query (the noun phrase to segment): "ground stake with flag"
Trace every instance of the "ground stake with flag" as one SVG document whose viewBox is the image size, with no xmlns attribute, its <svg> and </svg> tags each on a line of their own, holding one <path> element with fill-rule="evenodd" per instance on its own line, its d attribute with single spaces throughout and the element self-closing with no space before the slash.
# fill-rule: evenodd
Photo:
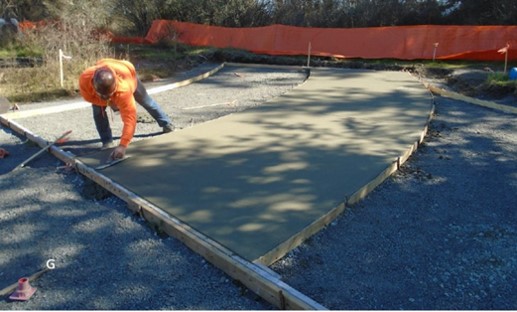
<svg viewBox="0 0 517 312">
<path fill-rule="evenodd" d="M 498 53 L 505 54 L 505 58 L 504 73 L 506 73 L 507 69 L 508 53 L 510 46 L 508 42 L 505 47 L 502 48 L 497 51 Z"/>
</svg>

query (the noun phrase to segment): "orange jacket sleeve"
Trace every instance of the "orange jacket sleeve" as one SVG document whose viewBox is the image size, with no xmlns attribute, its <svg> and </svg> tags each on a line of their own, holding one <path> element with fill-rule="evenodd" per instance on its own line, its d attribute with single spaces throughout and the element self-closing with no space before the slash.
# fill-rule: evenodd
<svg viewBox="0 0 517 312">
<path fill-rule="evenodd" d="M 121 60 L 109 59 L 102 59 L 96 63 L 96 65 L 88 68 L 80 75 L 79 82 L 79 86 L 80 92 L 83 98 L 94 105 L 107 107 L 108 101 L 101 99 L 97 94 L 93 86 L 93 77 L 95 72 L 98 68 L 106 66 L 112 69 L 116 75 L 116 88 L 114 93 L 109 100 L 114 106 L 118 107 L 124 125 L 121 136 L 120 144 L 127 147 L 133 138 L 136 127 L 136 120 L 137 113 L 135 100 L 133 95 L 137 86 L 137 80 L 136 71 L 133 65 L 129 62 Z"/>
</svg>

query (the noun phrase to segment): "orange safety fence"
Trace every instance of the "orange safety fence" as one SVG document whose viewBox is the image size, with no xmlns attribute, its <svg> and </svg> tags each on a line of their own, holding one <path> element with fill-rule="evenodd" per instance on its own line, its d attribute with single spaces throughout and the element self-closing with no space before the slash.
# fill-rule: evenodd
<svg viewBox="0 0 517 312">
<path fill-rule="evenodd" d="M 58 20 L 43 20 L 35 22 L 25 20 L 18 23 L 19 29 L 23 32 L 36 31 L 41 30 L 48 27 L 54 30 L 63 31 L 64 29 L 63 24 Z M 97 39 L 106 38 L 112 41 L 115 37 L 112 32 L 106 29 L 102 29 L 98 28 L 91 31 L 91 35 L 92 35 Z M 144 38 L 135 38 L 117 37 L 118 41 L 126 43 L 147 43 Z"/>
<path fill-rule="evenodd" d="M 38 25 L 34 22 L 28 21 L 20 21 L 18 25 L 21 30 L 35 29 L 37 26 Z"/>
<path fill-rule="evenodd" d="M 23 31 L 34 30 L 48 25 L 50 23 L 49 22 L 44 20 L 35 22 L 24 20 L 25 21 L 21 21 L 17 24 L 21 31 Z"/>
<path fill-rule="evenodd" d="M 153 43 L 145 39 L 147 38 L 141 37 L 127 37 L 115 36 L 111 38 L 111 42 L 113 43 L 126 44 L 151 44 Z"/>
<path fill-rule="evenodd" d="M 433 25 L 403 26 L 363 28 L 309 28 L 280 25 L 246 28 L 232 28 L 197 24 L 166 20 L 155 20 L 144 40 L 139 42 L 156 43 L 163 39 L 176 40 L 185 44 L 195 46 L 209 46 L 219 48 L 236 48 L 256 53 L 274 55 L 307 55 L 310 48 L 310 54 L 316 56 L 331 56 L 339 58 L 390 59 L 432 59 L 447 60 L 451 59 L 476 60 L 505 60 L 505 54 L 498 51 L 509 44 L 507 60 L 517 60 L 517 26 L 455 26 Z"/>
<path fill-rule="evenodd" d="M 155 44 L 163 40 L 176 40 L 188 45 L 222 48 L 235 48 L 261 54 L 278 55 L 301 55 L 330 56 L 338 58 L 391 59 L 399 59 L 412 60 L 416 59 L 501 61 L 506 57 L 511 61 L 517 60 L 517 26 L 461 26 L 427 25 L 360 28 L 313 28 L 278 25 L 244 28 L 232 28 L 166 20 L 155 20 L 145 37 L 124 37 L 112 36 L 112 42 L 128 44 Z M 49 25 L 47 21 L 34 22 L 25 21 L 18 23 L 22 31 Z M 508 44 L 507 55 L 502 51 Z"/>
</svg>

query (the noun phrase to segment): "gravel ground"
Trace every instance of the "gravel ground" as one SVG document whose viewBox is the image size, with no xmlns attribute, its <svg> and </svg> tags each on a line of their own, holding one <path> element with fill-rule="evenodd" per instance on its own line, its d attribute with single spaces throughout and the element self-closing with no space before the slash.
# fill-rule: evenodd
<svg viewBox="0 0 517 312">
<path fill-rule="evenodd" d="M 360 203 L 350 208 L 337 220 L 272 266 L 287 283 L 331 309 L 516 309 L 517 258 L 515 202 L 517 198 L 517 127 L 515 116 L 443 98 L 436 98 L 436 114 L 424 143 L 402 168 Z M 83 190 L 88 182 L 76 173 L 56 168 L 64 165 L 46 152 L 21 170 L 13 168 L 39 149 L 2 126 L 0 130 L 0 146 L 12 154 L 0 161 L 0 289 L 41 269 L 50 258 L 57 266 L 32 284 L 39 290 L 29 302 L 12 302 L 5 298 L 0 299 L 0 310 L 54 310 L 123 309 L 266 310 L 274 308 L 242 287 L 173 238 L 159 237 L 140 219 L 131 215 L 123 202 L 113 196 L 99 201 L 85 197 Z M 213 77 L 192 85 L 153 96 L 172 117 L 179 129 L 257 105 L 290 90 L 305 79 L 302 72 L 263 68 L 227 67 Z M 62 148 L 78 154 L 91 152 L 100 146 L 91 117 L 91 108 L 22 119 L 18 122 L 49 141 L 70 128 L 74 131 L 70 141 Z M 136 140 L 158 134 L 160 130 L 145 114 L 140 114 Z M 113 132 L 118 134 L 121 125 L 118 116 L 113 116 Z M 60 103 L 41 103 L 30 107 L 53 105 Z"/>
<path fill-rule="evenodd" d="M 33 310 L 146 309 L 255 310 L 272 309 L 270 305 L 238 284 L 173 238 L 159 237 L 140 219 L 131 215 L 123 202 L 114 196 L 98 201 L 86 197 L 85 189 L 90 183 L 74 172 L 56 169 L 64 164 L 47 153 L 32 161 L 26 168 L 12 169 L 37 151 L 36 147 L 13 134 L 9 129 L 2 127 L 0 133 L 0 146 L 10 152 L 10 156 L 0 160 L 0 195 L 2 199 L 0 211 L 0 289 L 16 282 L 20 277 L 30 275 L 44 267 L 49 259 L 55 259 L 55 269 L 45 274 L 32 285 L 40 289 L 29 302 L 11 302 L 4 297 L 0 302 L 0 310 Z M 172 117 L 178 129 L 184 128 L 234 112 L 255 106 L 288 91 L 305 80 L 306 74 L 299 70 L 283 70 L 263 68 L 246 68 L 226 67 L 215 76 L 189 86 L 157 94 L 153 96 Z M 87 153 L 100 147 L 91 114 L 91 107 L 57 114 L 20 119 L 16 121 L 47 140 L 52 140 L 68 129 L 73 129 L 71 140 L 62 148 L 76 154 Z M 135 141 L 160 133 L 161 129 L 146 114 L 140 113 Z M 60 103 L 40 103 L 24 106 L 23 110 L 72 102 L 68 100 Z M 114 134 L 120 133 L 121 124 L 119 116 L 114 116 L 112 126 Z"/>
<path fill-rule="evenodd" d="M 377 188 L 363 201 L 347 210 L 325 230 L 312 237 L 308 241 L 271 267 L 283 276 L 284 281 L 330 309 L 403 310 L 457 310 L 517 310 L 517 215 L 515 211 L 517 196 L 517 126 L 515 116 L 437 97 L 435 115 L 423 144 L 402 168 Z"/>
</svg>

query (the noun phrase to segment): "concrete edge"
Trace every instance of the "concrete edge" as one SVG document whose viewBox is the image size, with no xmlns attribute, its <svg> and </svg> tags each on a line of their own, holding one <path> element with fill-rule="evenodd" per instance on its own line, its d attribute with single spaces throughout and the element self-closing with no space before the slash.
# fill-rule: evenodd
<svg viewBox="0 0 517 312">
<path fill-rule="evenodd" d="M 24 111 L 18 111 L 5 113 L 0 115 L 1 116 L 8 119 L 15 119 L 24 118 L 48 114 L 57 113 L 78 109 L 85 108 L 91 106 L 91 104 L 85 101 L 79 101 L 71 103 Z M 158 87 L 149 88 L 148 92 L 150 95 L 171 90 L 177 88 L 185 86 L 204 79 L 209 77 L 216 73 L 223 68 L 225 64 L 223 63 L 213 69 L 209 71 L 185 80 L 173 83 Z"/>
<path fill-rule="evenodd" d="M 137 213 L 169 235 L 176 238 L 230 276 L 239 281 L 267 301 L 276 306 L 283 309 L 292 309 L 327 310 L 323 306 L 279 280 L 277 276 L 266 270 L 261 266 L 271 264 L 299 245 L 308 238 L 318 232 L 333 221 L 348 207 L 353 205 L 364 198 L 401 166 L 418 147 L 424 139 L 435 108 L 433 103 L 424 128 L 419 135 L 419 139 L 374 179 L 354 193 L 343 202 L 315 221 L 303 230 L 255 261 L 257 264 L 248 261 L 240 257 L 203 234 L 191 228 L 178 219 L 171 216 L 152 204 L 77 160 L 75 156 L 54 146 L 49 149 L 50 153 L 65 163 L 73 165 L 77 171 L 94 181 L 126 202 L 130 210 Z M 4 113 L 0 118 L 1 123 L 36 143 L 42 148 L 46 146 L 48 142 L 7 118 Z M 214 73 L 223 68 L 225 64 L 221 64 Z M 279 65 L 274 67 L 287 68 Z M 311 73 L 309 69 L 307 79 Z"/>
<path fill-rule="evenodd" d="M 260 68 L 283 69 L 299 70 L 302 69 L 308 69 L 310 68 L 302 65 L 299 66 L 295 65 L 285 65 L 269 64 L 249 63 L 248 63 L 247 63 L 225 62 L 226 65 L 231 66 L 241 67 Z"/>
<path fill-rule="evenodd" d="M 303 243 L 307 239 L 327 226 L 337 218 L 346 208 L 351 206 L 363 199 L 378 186 L 399 169 L 402 164 L 417 150 L 418 146 L 422 143 L 427 132 L 435 111 L 434 98 L 433 94 L 430 92 L 432 104 L 424 127 L 419 134 L 417 141 L 409 146 L 407 150 L 400 155 L 391 163 L 375 178 L 348 197 L 341 203 L 332 209 L 326 214 L 317 219 L 300 232 L 294 235 L 264 255 L 253 261 L 268 266 L 275 262 L 284 256 L 290 251 Z"/>
<path fill-rule="evenodd" d="M 72 166 L 79 173 L 90 179 L 127 203 L 128 209 L 142 217 L 155 227 L 182 242 L 188 247 L 234 279 L 240 282 L 263 299 L 280 309 L 301 310 L 327 310 L 327 308 L 280 280 L 277 275 L 257 264 L 250 262 L 234 253 L 230 250 L 184 223 L 180 220 L 175 218 L 129 190 L 81 162 L 73 154 L 64 151 L 53 145 L 47 150 L 54 156 L 68 165 Z M 8 127 L 43 148 L 47 146 L 48 142 L 17 123 L 0 115 L 0 123 Z"/>
</svg>

